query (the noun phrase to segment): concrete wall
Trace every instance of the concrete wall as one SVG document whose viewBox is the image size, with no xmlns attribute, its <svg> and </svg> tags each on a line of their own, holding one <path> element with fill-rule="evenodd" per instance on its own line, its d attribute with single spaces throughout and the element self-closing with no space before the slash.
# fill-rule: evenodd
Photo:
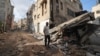
<svg viewBox="0 0 100 56">
<path fill-rule="evenodd" d="M 74 14 L 74 12 L 77 12 L 82 10 L 80 7 L 81 4 L 79 0 L 74 1 L 68 0 L 58 0 L 58 4 L 56 1 L 57 0 L 37 0 L 37 2 L 35 4 L 35 8 L 33 10 L 33 19 L 35 27 L 36 32 L 44 33 L 43 32 L 43 28 L 45 25 L 46 20 L 48 22 L 54 22 L 52 23 L 56 25 L 54 26 L 56 26 L 62 23 L 67 20 L 69 20 L 75 16 L 76 15 L 72 16 L 68 14 L 68 10 L 66 9 L 70 9 L 73 13 L 71 14 Z M 52 19 L 51 18 L 55 20 L 53 21 L 49 20 Z M 59 11 L 60 12 L 57 12 L 57 8 Z M 53 15 L 53 18 L 50 16 Z M 43 27 L 40 29 L 38 28 Z M 48 1 L 47 2 L 47 3 L 44 2 Z M 52 10 L 53 12 L 54 13 L 51 12 Z M 62 2 L 62 6 L 61 4 Z M 53 10 L 52 8 L 53 6 Z M 52 1 L 54 2 L 51 2 Z"/>
<path fill-rule="evenodd" d="M 74 13 L 82 10 L 80 7 L 81 4 L 80 1 L 78 0 L 74 2 L 74 1 L 71 1 L 71 0 L 58 0 L 58 3 L 56 2 L 56 0 L 53 0 L 53 14 L 54 14 L 54 23 L 55 25 L 59 25 L 60 24 L 75 17 L 75 14 Z M 57 12 L 57 7 L 59 11 L 59 13 Z M 63 9 L 60 8 L 63 6 Z M 70 16 L 69 13 L 72 13 Z M 73 12 L 69 12 L 69 10 Z M 62 3 L 62 6 L 61 6 L 61 3 Z M 68 12 L 69 12 L 69 13 Z M 72 14 L 73 14 L 73 15 Z M 74 16 L 73 16 L 74 15 Z"/>
<path fill-rule="evenodd" d="M 50 18 L 50 3 L 49 2 L 50 2 L 50 0 L 47 0 L 46 8 L 45 8 L 45 4 L 44 4 L 43 5 L 41 4 L 43 2 L 43 0 L 38 0 L 35 5 L 35 8 L 33 9 L 33 20 L 34 20 L 35 30 L 36 32 L 39 32 L 43 34 L 43 28 L 44 28 L 46 22 L 49 22 L 49 18 Z M 42 5 L 44 8 L 43 9 L 44 11 L 42 12 Z M 36 15 L 36 18 L 34 16 Z M 43 14 L 42 13 L 43 13 Z M 39 29 L 39 30 L 38 30 Z"/>
<path fill-rule="evenodd" d="M 100 4 L 98 4 L 92 8 L 92 12 L 94 12 L 94 15 L 96 20 L 91 23 L 98 24 L 99 26 L 100 22 Z"/>
<path fill-rule="evenodd" d="M 95 18 L 99 18 L 98 17 L 100 18 L 100 4 L 97 5 L 92 8 L 92 12 L 94 12 L 95 16 Z"/>
</svg>

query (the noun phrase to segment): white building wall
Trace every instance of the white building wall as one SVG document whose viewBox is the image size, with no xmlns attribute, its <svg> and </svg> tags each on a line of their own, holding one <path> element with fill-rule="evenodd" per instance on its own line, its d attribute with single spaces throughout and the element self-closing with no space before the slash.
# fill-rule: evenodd
<svg viewBox="0 0 100 56">
<path fill-rule="evenodd" d="M 39 33 L 44 34 L 43 31 L 44 28 L 46 24 L 46 22 L 49 22 L 49 19 L 46 20 L 42 21 L 39 23 L 39 32 Z M 35 26 L 35 32 L 38 32 L 38 24 L 36 25 Z"/>
<path fill-rule="evenodd" d="M 92 8 L 92 13 L 93 11 L 95 15 L 95 19 L 96 18 L 100 17 L 100 4 L 97 5 Z M 96 12 L 99 11 L 99 13 Z"/>
<path fill-rule="evenodd" d="M 45 4 L 44 6 L 43 4 L 44 8 L 43 7 L 44 12 L 42 16 L 42 7 L 41 2 L 44 0 L 38 0 L 35 4 L 35 8 L 33 10 L 33 16 L 32 17 L 34 22 L 35 30 L 36 33 L 40 33 L 43 34 L 43 30 L 46 22 L 49 22 L 50 16 L 50 0 L 47 0 L 47 4 L 45 9 Z M 35 18 L 34 19 L 35 14 L 36 16 Z M 36 17 L 38 16 L 39 14 L 39 17 Z M 39 25 L 38 26 L 38 24 L 39 24 Z M 38 31 L 38 29 L 39 29 L 39 30 Z"/>
<path fill-rule="evenodd" d="M 92 12 L 94 12 L 94 15 L 96 20 L 92 22 L 95 24 L 100 24 L 100 4 L 97 5 L 92 8 Z"/>
<path fill-rule="evenodd" d="M 46 22 L 49 22 L 49 19 L 41 22 L 40 23 L 40 33 L 44 34 L 43 33 L 43 30 L 46 24 Z"/>
</svg>

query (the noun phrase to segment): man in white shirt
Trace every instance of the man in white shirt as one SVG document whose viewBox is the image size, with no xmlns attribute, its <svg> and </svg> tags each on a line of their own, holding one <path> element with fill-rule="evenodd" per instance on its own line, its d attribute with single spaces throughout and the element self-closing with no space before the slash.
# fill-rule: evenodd
<svg viewBox="0 0 100 56">
<path fill-rule="evenodd" d="M 44 30 L 45 40 L 45 46 L 48 46 L 49 47 L 50 42 L 50 38 L 49 27 L 48 22 L 46 22 L 46 27 L 45 25 L 43 32 Z"/>
</svg>

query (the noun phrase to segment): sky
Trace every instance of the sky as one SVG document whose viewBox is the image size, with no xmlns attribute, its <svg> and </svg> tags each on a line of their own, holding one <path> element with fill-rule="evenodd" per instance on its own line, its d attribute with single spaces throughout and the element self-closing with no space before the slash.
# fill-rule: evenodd
<svg viewBox="0 0 100 56">
<path fill-rule="evenodd" d="M 83 6 L 83 10 L 86 10 L 91 11 L 92 9 L 92 7 L 96 5 L 96 0 L 81 0 L 82 6 Z"/>
<path fill-rule="evenodd" d="M 35 1 L 37 0 L 11 0 L 11 2 L 14 7 L 14 14 L 15 16 L 14 20 L 17 21 L 21 19 L 26 17 L 26 13 L 32 4 L 33 3 L 37 2 Z M 92 7 L 96 5 L 96 0 L 81 0 L 82 6 L 83 4 L 83 9 L 86 10 L 91 11 Z"/>
<path fill-rule="evenodd" d="M 26 17 L 26 13 L 30 7 L 36 0 L 11 0 L 11 2 L 14 7 L 14 12 L 15 18 L 14 16 L 14 21 L 17 21 L 21 19 Z"/>
</svg>

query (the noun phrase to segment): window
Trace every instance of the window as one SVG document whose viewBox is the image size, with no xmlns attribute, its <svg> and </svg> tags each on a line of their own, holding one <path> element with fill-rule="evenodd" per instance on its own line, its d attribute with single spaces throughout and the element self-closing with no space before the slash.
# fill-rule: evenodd
<svg viewBox="0 0 100 56">
<path fill-rule="evenodd" d="M 59 6 L 56 6 L 56 12 L 59 13 Z"/>
<path fill-rule="evenodd" d="M 99 10 L 95 12 L 98 14 L 100 14 L 100 10 Z"/>
<path fill-rule="evenodd" d="M 44 14 L 44 7 L 42 3 L 42 17 Z"/>
<path fill-rule="evenodd" d="M 45 10 L 47 7 L 47 3 L 45 3 Z"/>
<path fill-rule="evenodd" d="M 60 2 L 61 6 L 61 10 L 63 10 L 63 4 L 64 3 Z"/>
<path fill-rule="evenodd" d="M 34 21 L 36 19 L 36 15 L 34 15 Z"/>
<path fill-rule="evenodd" d="M 75 16 L 75 13 L 71 10 L 68 8 L 67 10 L 67 14 L 73 17 Z"/>
<path fill-rule="evenodd" d="M 40 13 L 37 17 L 38 19 L 40 17 Z"/>
<path fill-rule="evenodd" d="M 83 10 L 83 8 L 81 4 L 79 4 L 79 8 Z"/>
<path fill-rule="evenodd" d="M 56 3 L 59 3 L 58 0 L 56 0 Z"/>
<path fill-rule="evenodd" d="M 40 30 L 40 23 L 38 23 L 37 26 L 37 32 L 41 31 Z"/>
</svg>

